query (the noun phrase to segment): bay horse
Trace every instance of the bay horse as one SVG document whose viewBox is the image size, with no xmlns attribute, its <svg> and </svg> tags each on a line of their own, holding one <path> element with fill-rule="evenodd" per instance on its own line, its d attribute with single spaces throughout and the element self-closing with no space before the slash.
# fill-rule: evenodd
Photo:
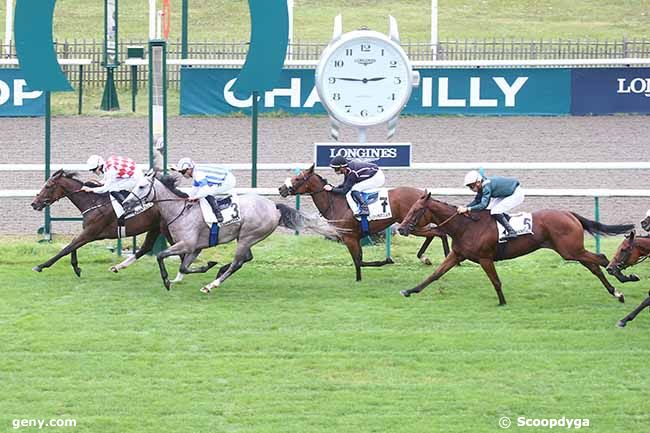
<svg viewBox="0 0 650 433">
<path fill-rule="evenodd" d="M 426 192 L 414 204 L 398 229 L 399 233 L 406 236 L 419 224 L 431 222 L 438 225 L 438 229 L 448 234 L 452 239 L 452 251 L 432 274 L 416 287 L 399 292 L 405 297 L 418 293 L 431 283 L 439 278 L 456 265 L 467 259 L 480 264 L 493 285 L 499 300 L 499 305 L 505 305 L 506 301 L 502 291 L 502 285 L 494 265 L 495 261 L 515 258 L 528 254 L 541 248 L 551 248 L 566 260 L 577 261 L 590 270 L 602 283 L 611 295 L 624 303 L 624 295 L 612 286 L 599 268 L 608 266 L 606 255 L 589 252 L 584 247 L 584 231 L 594 234 L 613 235 L 625 233 L 633 228 L 633 224 L 615 225 L 607 225 L 587 219 L 573 212 L 554 210 L 543 210 L 532 213 L 534 234 L 520 235 L 504 244 L 498 244 L 496 222 L 487 210 L 468 215 L 458 216 L 457 207 L 431 198 L 431 193 Z"/>
<path fill-rule="evenodd" d="M 377 267 L 394 263 L 390 256 L 382 261 L 363 261 L 363 253 L 360 242 L 362 237 L 360 223 L 356 219 L 346 200 L 345 196 L 332 193 L 324 190 L 324 186 L 328 184 L 327 180 L 316 173 L 314 163 L 307 169 L 302 171 L 297 175 L 286 180 L 284 185 L 279 188 L 280 195 L 285 198 L 290 195 L 309 194 L 321 215 L 337 228 L 339 235 L 351 254 L 356 269 L 356 281 L 361 281 L 361 267 Z M 369 230 L 370 234 L 381 232 L 397 222 L 401 222 L 420 195 L 422 190 L 409 187 L 391 188 L 388 193 L 393 218 L 369 221 Z M 418 226 L 414 234 L 427 238 L 416 255 L 424 264 L 431 265 L 430 261 L 424 254 L 433 238 L 437 236 L 441 238 L 445 255 L 449 253 L 448 241 L 445 234 L 431 227 Z"/>
<path fill-rule="evenodd" d="M 621 280 L 630 281 L 639 281 L 639 277 L 633 273 L 628 276 L 623 275 L 621 270 L 635 265 L 647 259 L 650 255 L 650 236 L 637 236 L 633 230 L 626 237 L 619 246 L 615 255 L 610 262 L 607 268 L 608 272 Z M 650 306 L 650 291 L 649 296 L 630 313 L 624 318 L 617 323 L 617 327 L 625 327 L 627 323 L 635 318 L 641 311 Z"/>
<path fill-rule="evenodd" d="M 57 254 L 45 262 L 34 267 L 34 271 L 39 272 L 52 265 L 67 254 L 71 254 L 71 264 L 76 275 L 81 276 L 81 270 L 78 265 L 77 254 L 77 249 L 92 241 L 106 239 L 116 239 L 118 229 L 116 216 L 111 204 L 109 194 L 97 194 L 84 192 L 79 189 L 86 183 L 76 178 L 76 173 L 69 172 L 59 169 L 48 179 L 31 204 L 33 209 L 39 211 L 63 198 L 68 198 L 83 215 L 83 231 Z M 114 273 L 126 267 L 151 250 L 160 233 L 164 234 L 169 242 L 172 242 L 166 230 L 166 226 L 161 220 L 159 210 L 152 207 L 140 214 L 125 220 L 126 237 L 146 233 L 145 241 L 135 254 L 117 265 L 110 267 Z"/>
<path fill-rule="evenodd" d="M 189 268 L 194 256 L 202 250 L 211 246 L 211 229 L 205 222 L 199 203 L 187 200 L 187 195 L 169 187 L 165 179 L 159 180 L 151 173 L 147 173 L 138 183 L 123 203 L 126 209 L 138 204 L 151 202 L 166 222 L 168 230 L 175 242 L 172 246 L 156 255 L 165 289 L 169 290 L 171 285 L 164 262 L 165 258 L 176 255 L 183 256 L 179 272 L 184 274 L 198 272 Z M 239 196 L 239 202 L 237 206 L 240 222 L 221 226 L 217 236 L 217 245 L 228 243 L 236 239 L 237 245 L 233 261 L 220 268 L 214 281 L 201 288 L 202 292 L 208 294 L 253 258 L 251 247 L 265 239 L 280 225 L 294 230 L 307 226 L 319 231 L 318 222 L 314 223 L 301 213 L 282 204 L 277 204 L 264 197 L 252 194 Z M 326 226 L 327 235 L 331 235 L 333 230 Z"/>
</svg>

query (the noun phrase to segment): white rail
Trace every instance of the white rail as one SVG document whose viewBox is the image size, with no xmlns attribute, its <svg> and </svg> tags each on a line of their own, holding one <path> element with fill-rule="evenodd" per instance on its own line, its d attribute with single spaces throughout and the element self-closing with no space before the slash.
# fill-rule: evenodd
<svg viewBox="0 0 650 433">
<path fill-rule="evenodd" d="M 485 169 L 514 170 L 611 170 L 650 169 L 650 162 L 638 161 L 634 162 L 489 162 L 413 163 L 410 168 L 399 168 L 383 167 L 384 170 L 468 170 L 481 168 Z M 257 163 L 257 170 L 276 171 L 302 169 L 309 167 L 312 163 L 299 163 Z M 0 172 L 5 171 L 11 172 L 18 171 L 44 171 L 45 164 L 0 164 Z M 83 164 L 51 164 L 51 171 L 61 169 L 75 171 L 85 171 L 87 167 Z M 251 170 L 251 163 L 227 163 L 218 165 L 234 170 Z M 150 165 L 138 164 L 138 168 L 146 170 Z"/>
<path fill-rule="evenodd" d="M 588 197 L 592 198 L 599 197 L 650 197 L 650 190 L 636 189 L 546 189 L 526 188 L 525 193 L 527 197 Z M 472 196 L 476 194 L 465 188 L 430 188 L 427 190 L 435 196 Z M 0 190 L 0 198 L 18 198 L 33 197 L 40 191 L 33 189 L 27 190 Z M 267 196 L 279 196 L 278 188 L 235 188 L 235 191 L 240 194 L 250 194 L 250 193 Z M 180 188 L 186 192 L 190 189 L 184 188 Z"/>
<path fill-rule="evenodd" d="M 58 63 L 61 65 L 71 65 L 82 66 L 89 65 L 93 63 L 92 59 L 69 59 L 58 59 Z M 0 59 L 0 65 L 11 66 L 19 66 L 19 61 L 15 58 L 11 58 L 9 59 Z"/>
<path fill-rule="evenodd" d="M 413 68 L 472 67 L 470 68 L 493 67 L 561 67 L 580 66 L 584 67 L 593 66 L 623 66 L 627 67 L 645 65 L 650 65 L 650 58 L 622 58 L 618 59 L 566 59 L 544 60 L 475 60 L 453 61 L 438 60 L 426 61 L 411 61 Z M 241 59 L 167 59 L 167 65 L 196 66 L 209 66 L 218 67 L 235 66 L 239 67 L 244 65 L 245 60 Z M 297 67 L 316 68 L 318 60 L 285 60 L 284 67 Z M 141 66 L 148 65 L 148 59 L 126 59 L 124 63 L 131 66 Z"/>
</svg>

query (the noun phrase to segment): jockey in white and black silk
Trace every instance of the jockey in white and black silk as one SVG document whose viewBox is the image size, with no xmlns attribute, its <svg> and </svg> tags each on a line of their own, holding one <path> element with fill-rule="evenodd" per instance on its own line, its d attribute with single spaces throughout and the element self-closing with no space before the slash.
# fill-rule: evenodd
<svg viewBox="0 0 650 433">
<path fill-rule="evenodd" d="M 361 192 L 381 188 L 385 182 L 385 177 L 382 171 L 376 164 L 369 162 L 355 159 L 349 161 L 341 155 L 335 157 L 331 160 L 330 165 L 337 174 L 344 174 L 344 182 L 338 186 L 334 187 L 327 185 L 325 189 L 335 194 L 344 195 L 351 191 L 352 198 L 359 206 L 359 211 L 358 216 L 369 216 L 368 204 Z"/>
</svg>

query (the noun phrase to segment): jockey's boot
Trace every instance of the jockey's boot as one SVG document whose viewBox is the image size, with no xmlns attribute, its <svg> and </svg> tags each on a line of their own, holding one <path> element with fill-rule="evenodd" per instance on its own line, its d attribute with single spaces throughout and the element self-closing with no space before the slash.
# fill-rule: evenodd
<svg viewBox="0 0 650 433">
<path fill-rule="evenodd" d="M 641 226 L 645 231 L 649 231 L 650 233 L 650 216 L 648 216 L 641 222 Z"/>
<path fill-rule="evenodd" d="M 217 219 L 218 224 L 223 222 L 223 217 L 218 207 L 218 202 L 215 196 L 207 195 L 206 199 L 210 205 Z"/>
<path fill-rule="evenodd" d="M 492 216 L 505 228 L 507 233 L 506 234 L 505 239 L 514 239 L 518 236 L 517 235 L 516 231 L 513 229 L 508 220 L 504 214 L 493 214 Z"/>
<path fill-rule="evenodd" d="M 359 207 L 359 210 L 357 214 L 356 212 L 356 216 L 369 216 L 369 211 L 367 202 L 364 199 L 363 194 L 359 191 L 352 191 L 351 194 L 352 197 Z"/>
</svg>

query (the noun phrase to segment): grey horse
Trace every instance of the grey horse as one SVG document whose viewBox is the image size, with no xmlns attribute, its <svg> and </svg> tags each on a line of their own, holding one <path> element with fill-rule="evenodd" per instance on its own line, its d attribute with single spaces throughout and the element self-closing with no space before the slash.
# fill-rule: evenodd
<svg viewBox="0 0 650 433">
<path fill-rule="evenodd" d="M 180 266 L 179 274 L 205 272 L 205 267 L 195 269 L 189 268 L 201 250 L 209 247 L 210 229 L 204 221 L 199 203 L 186 200 L 187 195 L 174 188 L 174 179 L 165 178 L 157 179 L 153 173 L 147 173 L 123 203 L 126 209 L 144 202 L 153 202 L 159 209 L 162 219 L 167 222 L 169 233 L 174 241 L 174 245 L 159 253 L 157 258 L 164 285 L 169 290 L 171 285 L 164 262 L 165 257 L 185 255 Z M 240 195 L 239 200 L 240 222 L 221 227 L 218 236 L 218 245 L 238 240 L 234 258 L 232 262 L 221 267 L 214 281 L 201 288 L 202 292 L 207 293 L 219 286 L 245 263 L 253 259 L 251 247 L 266 238 L 281 225 L 293 230 L 308 228 L 327 235 L 336 236 L 336 230 L 317 218 L 312 218 L 283 204 L 277 204 L 266 198 L 255 195 Z"/>
</svg>

